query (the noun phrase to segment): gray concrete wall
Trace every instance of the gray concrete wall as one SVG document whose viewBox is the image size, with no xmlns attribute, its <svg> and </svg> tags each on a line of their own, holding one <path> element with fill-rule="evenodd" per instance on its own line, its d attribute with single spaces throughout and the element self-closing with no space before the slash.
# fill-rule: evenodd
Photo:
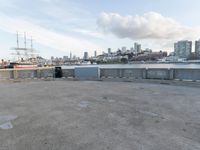
<svg viewBox="0 0 200 150">
<path fill-rule="evenodd" d="M 129 69 L 123 69 L 119 68 L 117 69 L 100 69 L 100 77 L 111 78 L 109 77 L 118 78 L 133 78 L 137 79 L 139 78 L 143 78 L 143 69 L 136 69 L 138 68 L 132 69 L 133 68 Z"/>
<path fill-rule="evenodd" d="M 97 75 L 101 78 L 121 78 L 142 79 L 151 79 L 172 80 L 176 79 L 181 80 L 191 80 L 193 81 L 200 80 L 200 69 L 182 69 L 178 68 L 174 69 L 152 68 L 105 68 L 101 68 L 99 71 L 101 72 Z M 16 79 L 37 78 L 45 78 L 54 77 L 55 69 L 53 68 L 37 68 L 33 69 L 4 69 L 0 70 L 0 80 Z M 75 73 L 75 69 L 64 69 L 62 70 L 63 74 L 63 77 L 69 78 L 70 77 L 74 78 L 79 76 Z M 82 72 L 83 70 L 87 75 L 91 77 L 93 73 L 91 71 L 85 70 L 83 68 Z M 96 77 L 92 79 L 97 79 Z M 84 75 L 83 73 L 80 74 Z"/>
<path fill-rule="evenodd" d="M 200 80 L 200 69 L 176 69 L 172 68 L 174 69 L 154 68 L 134 68 L 123 69 L 119 68 L 111 69 L 105 68 L 107 69 L 101 69 L 101 71 L 100 73 L 102 78 L 126 78 L 151 79 L 171 80 L 177 79 L 184 80 L 194 80 L 192 81 Z"/>
<path fill-rule="evenodd" d="M 0 70 L 0 80 L 4 80 L 13 79 L 14 77 L 13 70 L 11 69 L 4 69 Z"/>
<path fill-rule="evenodd" d="M 174 79 L 187 80 L 195 80 L 193 81 L 197 80 L 200 80 L 200 69 L 174 69 Z"/>
<path fill-rule="evenodd" d="M 137 68 L 130 68 L 124 69 L 119 68 L 115 69 L 101 69 L 101 77 L 108 78 L 125 78 L 142 79 L 173 79 L 173 70 L 171 69 L 153 68 L 155 69 Z"/>
<path fill-rule="evenodd" d="M 167 69 L 161 68 L 100 68 L 100 78 L 123 78 L 142 79 L 152 79 L 171 80 L 177 79 L 184 80 L 200 80 L 200 69 L 177 69 L 165 68 Z M 63 69 L 63 77 L 69 78 L 70 77 L 75 77 L 75 69 Z M 89 73 L 88 71 L 87 74 Z"/>
<path fill-rule="evenodd" d="M 169 72 L 170 74 L 170 70 L 168 69 L 157 68 L 155 69 L 146 69 L 146 79 L 163 79 L 161 80 L 166 79 L 170 79 Z"/>
<path fill-rule="evenodd" d="M 54 76 L 54 72 L 55 72 L 54 68 L 41 68 L 37 70 L 38 75 L 36 76 L 39 78 L 53 78 Z"/>
<path fill-rule="evenodd" d="M 15 79 L 19 79 L 20 77 L 20 79 L 33 78 L 37 78 L 37 70 L 25 70 L 19 69 L 21 70 L 14 70 L 14 77 Z"/>
<path fill-rule="evenodd" d="M 52 77 L 53 79 L 54 75 L 54 68 L 34 68 L 32 69 L 4 69 L 0 70 L 0 80 L 18 79 L 37 78 L 45 78 Z"/>
<path fill-rule="evenodd" d="M 120 73 L 120 69 L 100 69 L 100 77 L 106 77 L 104 78 L 110 77 L 117 78 L 121 77 Z"/>
<path fill-rule="evenodd" d="M 75 77 L 74 73 L 74 69 L 62 69 L 63 77 L 68 78 L 70 78 Z"/>
<path fill-rule="evenodd" d="M 75 78 L 81 80 L 96 80 L 100 79 L 100 72 L 99 67 L 76 67 L 74 71 L 75 75 Z"/>
</svg>

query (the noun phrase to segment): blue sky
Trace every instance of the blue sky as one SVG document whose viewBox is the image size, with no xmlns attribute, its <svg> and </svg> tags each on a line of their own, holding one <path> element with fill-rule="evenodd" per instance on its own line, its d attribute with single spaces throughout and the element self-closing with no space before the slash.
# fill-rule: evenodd
<svg viewBox="0 0 200 150">
<path fill-rule="evenodd" d="M 199 8 L 200 4 L 200 0 L 195 0 L 191 1 L 187 0 L 122 0 L 40 0 L 0 0 L 0 58 L 12 59 L 10 48 L 16 46 L 16 31 L 19 31 L 21 36 L 20 41 L 23 46 L 23 40 L 22 38 L 23 32 L 27 32 L 28 36 L 33 36 L 34 42 L 34 48 L 38 50 L 40 55 L 44 57 L 69 55 L 70 51 L 77 56 L 82 56 L 84 51 L 88 51 L 90 55 L 93 55 L 93 51 L 96 49 L 99 55 L 109 47 L 115 50 L 123 46 L 132 47 L 135 41 L 141 43 L 143 49 L 148 47 L 153 49 L 155 51 L 161 50 L 172 51 L 174 42 L 181 39 L 195 40 L 200 38 L 200 12 Z"/>
</svg>

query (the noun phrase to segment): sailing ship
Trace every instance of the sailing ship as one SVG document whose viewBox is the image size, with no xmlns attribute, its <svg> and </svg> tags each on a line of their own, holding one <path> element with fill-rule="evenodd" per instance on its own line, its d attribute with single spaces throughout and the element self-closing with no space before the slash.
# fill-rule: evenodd
<svg viewBox="0 0 200 150">
<path fill-rule="evenodd" d="M 31 36 L 30 43 L 30 48 L 27 47 L 27 36 L 25 31 L 24 34 L 24 47 L 20 47 L 19 40 L 19 35 L 18 31 L 16 35 L 17 37 L 17 47 L 12 48 L 15 52 L 11 54 L 15 56 L 14 60 L 15 58 L 15 61 L 10 63 L 10 68 L 34 68 L 38 67 L 36 51 L 35 50 L 33 47 L 33 41 Z"/>
</svg>

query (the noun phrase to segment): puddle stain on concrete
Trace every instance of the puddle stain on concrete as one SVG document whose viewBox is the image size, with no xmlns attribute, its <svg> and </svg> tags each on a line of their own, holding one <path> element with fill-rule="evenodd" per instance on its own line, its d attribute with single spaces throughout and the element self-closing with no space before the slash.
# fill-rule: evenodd
<svg viewBox="0 0 200 150">
<path fill-rule="evenodd" d="M 87 101 L 82 101 L 79 103 L 79 107 L 83 108 L 87 108 L 89 104 L 89 102 Z"/>
<path fill-rule="evenodd" d="M 1 125 L 0 124 L 0 129 L 7 130 L 8 129 L 12 129 L 13 127 L 12 123 L 11 122 L 7 122 L 5 123 Z"/>
<path fill-rule="evenodd" d="M 18 116 L 12 115 L 4 116 L 0 115 L 0 129 L 6 130 L 14 128 L 13 127 L 13 126 L 11 122 L 12 121 L 16 119 L 17 117 Z"/>
</svg>

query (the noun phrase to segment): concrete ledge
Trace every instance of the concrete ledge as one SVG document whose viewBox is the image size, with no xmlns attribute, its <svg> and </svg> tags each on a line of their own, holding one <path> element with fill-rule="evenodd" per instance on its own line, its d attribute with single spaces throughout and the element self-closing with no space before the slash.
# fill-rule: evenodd
<svg viewBox="0 0 200 150">
<path fill-rule="evenodd" d="M 54 77 L 54 68 L 50 67 L 51 68 L 27 68 L 21 69 L 23 68 L 17 69 L 0 69 L 0 81 L 2 80 L 17 79 L 36 78 L 43 78 Z"/>
<path fill-rule="evenodd" d="M 75 79 L 82 80 L 99 80 L 100 78 L 100 71 L 99 67 L 76 67 L 74 71 L 75 73 Z"/>
</svg>

